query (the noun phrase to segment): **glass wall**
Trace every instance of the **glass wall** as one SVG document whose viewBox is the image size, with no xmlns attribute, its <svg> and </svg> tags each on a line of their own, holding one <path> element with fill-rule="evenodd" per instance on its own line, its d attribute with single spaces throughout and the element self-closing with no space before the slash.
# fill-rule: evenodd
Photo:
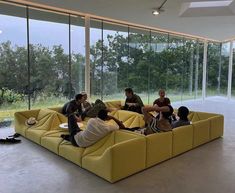
<svg viewBox="0 0 235 193">
<path fill-rule="evenodd" d="M 235 42 L 234 40 L 232 45 L 233 47 L 233 57 L 232 72 L 232 83 L 231 88 L 232 86 L 231 93 L 232 96 L 234 99 L 235 95 Z"/>
<path fill-rule="evenodd" d="M 155 32 L 151 32 L 151 46 L 150 50 L 149 69 L 149 103 L 152 104 L 157 97 L 158 99 L 158 90 L 161 89 L 166 89 L 167 87 L 167 72 L 168 60 L 166 56 L 167 56 L 168 50 L 168 39 L 169 35 L 164 33 Z M 167 95 L 167 90 L 166 93 Z"/>
<path fill-rule="evenodd" d="M 90 69 L 91 95 L 91 99 L 94 100 L 98 98 L 104 99 L 103 98 L 103 83 L 102 85 L 103 78 L 102 80 L 103 74 L 103 46 L 102 27 L 103 23 L 99 20 L 91 20 L 90 25 Z"/>
<path fill-rule="evenodd" d="M 128 86 L 134 89 L 132 90 L 139 95 L 145 104 L 149 103 L 148 99 L 149 87 L 149 78 L 148 80 L 149 74 L 150 52 L 150 31 L 146 30 L 142 30 L 134 28 L 130 28 L 129 31 L 129 50 L 128 71 Z"/>
<path fill-rule="evenodd" d="M 71 38 L 71 86 L 71 96 L 75 96 L 75 93 L 80 93 L 81 91 L 85 91 L 85 26 L 85 22 L 83 17 L 77 16 L 72 16 L 70 17 L 71 23 L 71 28 L 70 32 Z"/>
<path fill-rule="evenodd" d="M 57 14 L 39 10 L 29 9 L 29 27 L 30 59 L 30 94 L 32 101 L 32 108 L 39 108 L 55 106 L 62 105 L 70 96 L 69 69 L 69 24 L 69 17 L 66 15 Z"/>
<path fill-rule="evenodd" d="M 11 117 L 15 111 L 21 109 L 60 106 L 81 91 L 85 90 L 85 36 L 84 17 L 48 11 L 34 8 L 29 6 L 27 19 L 27 7 L 10 5 L 1 2 L 0 11 L 0 114 L 0 120 Z M 161 88 L 166 89 L 167 95 L 172 102 L 201 98 L 203 66 L 203 42 L 185 37 L 121 24 L 91 18 L 90 26 L 90 54 L 91 96 L 92 100 L 99 98 L 106 100 L 124 99 L 124 88 L 131 87 L 143 99 L 144 103 L 152 103 L 158 96 L 157 91 Z M 208 50 L 206 82 L 207 96 L 227 95 L 229 52 L 229 43 L 221 43 L 209 42 Z M 234 96 L 235 80 L 235 69 L 233 69 L 232 86 L 232 93 Z"/>
<path fill-rule="evenodd" d="M 221 56 L 220 58 L 221 51 L 220 47 L 221 48 L 219 43 L 215 43 L 211 42 L 208 45 L 208 52 L 207 63 L 207 67 L 206 88 L 206 95 L 208 96 L 212 96 L 219 95 L 219 86 L 220 80 L 219 80 L 221 65 Z"/>
<path fill-rule="evenodd" d="M 0 127 L 5 126 L 13 119 L 14 112 L 19 110 L 28 109 L 28 98 L 26 89 L 28 84 L 28 72 L 27 45 L 27 32 L 26 7 L 19 7 L 0 3 Z"/>
<path fill-rule="evenodd" d="M 228 73 L 229 63 L 230 47 L 230 43 L 228 42 L 226 43 L 222 43 L 221 48 L 221 54 L 220 58 L 221 62 L 219 69 L 219 78 L 218 93 L 221 95 L 225 96 L 227 95 L 228 81 Z"/>
<path fill-rule="evenodd" d="M 129 85 L 128 66 L 128 26 L 116 25 L 111 23 L 105 22 L 103 24 L 103 82 L 102 80 L 103 88 L 103 99 L 105 100 L 124 99 L 124 89 Z"/>
</svg>

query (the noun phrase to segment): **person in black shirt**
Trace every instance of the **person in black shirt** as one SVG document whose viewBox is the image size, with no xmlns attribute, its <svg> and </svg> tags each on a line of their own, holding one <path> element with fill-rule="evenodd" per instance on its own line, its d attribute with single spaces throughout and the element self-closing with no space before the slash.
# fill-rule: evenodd
<svg viewBox="0 0 235 193">
<path fill-rule="evenodd" d="M 81 94 L 77 94 L 74 99 L 68 102 L 63 106 L 62 110 L 62 114 L 63 114 L 68 117 L 71 115 L 74 115 L 77 121 L 82 121 L 81 117 L 82 113 L 82 108 L 81 104 L 85 101 L 85 97 Z"/>
<path fill-rule="evenodd" d="M 158 93 L 159 94 L 159 98 L 154 101 L 153 104 L 154 106 L 156 104 L 160 107 L 166 106 L 171 104 L 170 99 L 166 97 L 165 96 L 165 90 L 164 89 L 160 89 Z"/>
<path fill-rule="evenodd" d="M 138 95 L 134 94 L 132 89 L 130 88 L 126 88 L 125 91 L 126 99 L 124 107 L 121 109 L 135 112 L 142 114 L 142 113 L 141 109 L 144 105 L 141 99 Z"/>
<path fill-rule="evenodd" d="M 81 104 L 85 101 L 85 97 L 81 94 L 77 94 L 74 100 L 72 100 L 64 105 L 62 109 L 62 114 L 63 114 L 68 117 L 68 124 L 69 134 L 70 132 L 69 138 L 72 144 L 76 146 L 77 146 L 75 139 L 74 140 L 74 135 L 81 131 L 77 123 L 78 122 L 82 121 L 82 109 Z"/>
</svg>

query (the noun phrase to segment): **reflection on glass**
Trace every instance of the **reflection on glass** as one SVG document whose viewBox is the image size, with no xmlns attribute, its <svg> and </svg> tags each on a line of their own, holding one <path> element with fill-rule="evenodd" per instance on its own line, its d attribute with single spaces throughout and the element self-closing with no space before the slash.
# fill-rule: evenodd
<svg viewBox="0 0 235 193">
<path fill-rule="evenodd" d="M 14 112 L 28 108 L 28 100 L 27 91 L 28 79 L 27 54 L 26 17 L 26 8 L 9 5 L 0 3 L 0 127 L 7 126 L 13 118 Z M 14 28 L 11 27 L 14 25 Z"/>
<path fill-rule="evenodd" d="M 130 28 L 129 37 L 129 52 L 128 73 L 128 86 L 132 88 L 136 94 L 137 93 L 141 98 L 142 100 L 146 105 L 148 102 L 148 92 L 149 94 L 148 88 L 149 83 L 148 76 L 149 71 L 150 49 L 150 33 L 149 31 L 139 30 L 141 29 Z"/>
<path fill-rule="evenodd" d="M 159 97 L 158 94 L 159 89 L 164 89 L 166 90 L 166 94 L 168 93 L 166 89 L 167 83 L 167 68 L 168 62 L 167 58 L 168 52 L 168 34 L 153 32 L 151 34 L 151 41 L 150 60 L 150 64 L 149 62 L 150 67 L 149 72 L 149 97 L 150 95 L 149 103 L 151 104 L 153 103 L 155 99 Z"/>
<path fill-rule="evenodd" d="M 65 102 L 70 98 L 69 67 L 69 37 L 68 39 L 69 31 L 69 17 L 64 15 L 46 12 L 38 10 L 30 9 L 29 12 L 30 55 L 30 67 L 31 65 L 30 76 L 31 74 L 30 80 L 31 82 L 30 87 L 32 106 L 32 108 L 41 108 L 46 107 L 57 106 L 61 105 Z"/>
<path fill-rule="evenodd" d="M 84 18 L 78 17 L 71 17 L 71 67 L 71 81 L 72 85 L 71 92 L 71 96 L 73 96 L 78 93 L 85 90 L 85 33 L 84 22 Z"/>
<path fill-rule="evenodd" d="M 116 25 L 109 23 L 103 23 L 103 68 L 102 66 L 103 72 L 103 79 L 102 83 L 103 93 L 103 99 L 105 100 L 124 99 L 124 90 L 128 85 L 129 79 L 128 72 L 128 28 L 125 26 Z"/>
<path fill-rule="evenodd" d="M 102 84 L 103 77 L 102 72 L 103 74 L 102 70 L 103 62 L 102 64 L 103 57 L 103 53 L 102 49 L 103 45 L 102 38 L 102 22 L 98 20 L 91 20 L 90 27 L 90 65 L 91 89 L 91 99 L 94 100 L 98 98 L 99 98 L 103 99 Z"/>
<path fill-rule="evenodd" d="M 219 84 L 220 86 L 220 81 L 221 59 L 220 55 L 221 51 L 221 48 L 219 43 L 214 43 L 210 42 L 208 45 L 208 49 L 207 68 L 207 76 L 206 80 L 207 80 L 206 84 L 207 84 L 206 92 L 207 96 L 215 96 L 220 94 L 220 89 Z"/>
</svg>

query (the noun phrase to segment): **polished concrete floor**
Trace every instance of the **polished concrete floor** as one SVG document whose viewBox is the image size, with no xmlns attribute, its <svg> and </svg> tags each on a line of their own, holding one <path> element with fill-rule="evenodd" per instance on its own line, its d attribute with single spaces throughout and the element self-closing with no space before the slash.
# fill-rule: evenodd
<svg viewBox="0 0 235 193">
<path fill-rule="evenodd" d="M 89 172 L 39 146 L 28 140 L 23 138 L 21 144 L 7 145 L 0 145 L 0 193 L 81 193 L 139 193 L 207 193 L 231 193 L 235 192 L 235 124 L 235 101 L 220 97 L 215 97 L 202 101 L 191 101 L 173 104 L 174 108 L 183 105 L 189 106 L 190 110 L 222 113 L 225 117 L 225 130 L 224 137 L 209 143 L 169 160 L 120 181 L 114 184 L 111 184 Z M 0 139 L 14 133 L 13 128 L 0 128 Z"/>
</svg>

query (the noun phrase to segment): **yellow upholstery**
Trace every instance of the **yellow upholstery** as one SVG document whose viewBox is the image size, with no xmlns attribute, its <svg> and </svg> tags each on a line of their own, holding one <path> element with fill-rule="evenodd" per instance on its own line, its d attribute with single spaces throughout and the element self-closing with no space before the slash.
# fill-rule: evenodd
<svg viewBox="0 0 235 193">
<path fill-rule="evenodd" d="M 144 120 L 143 115 L 142 115 L 138 113 L 129 111 L 122 110 L 119 110 L 111 112 L 111 115 L 118 119 L 118 120 L 122 121 L 125 127 L 129 128 L 140 127 L 144 127 L 145 123 Z"/>
<path fill-rule="evenodd" d="M 210 139 L 210 122 L 207 120 L 203 120 L 196 122 L 193 124 L 194 134 L 193 147 L 196 147 L 209 141 Z"/>
<path fill-rule="evenodd" d="M 198 112 L 190 112 L 190 114 L 188 116 L 189 120 L 193 123 L 199 121 L 200 121 L 200 119 L 197 113 Z"/>
<path fill-rule="evenodd" d="M 146 167 L 148 167 L 152 166 L 156 164 L 172 157 L 172 132 L 165 132 L 161 133 L 157 133 L 146 136 L 146 143 L 147 147 L 146 154 Z"/>
<path fill-rule="evenodd" d="M 104 102 L 106 106 L 106 107 L 111 108 L 115 108 L 120 109 L 122 104 L 123 103 L 119 100 L 115 100 L 113 101 L 108 101 Z"/>
<path fill-rule="evenodd" d="M 224 119 L 223 115 L 217 115 L 217 116 L 209 118 L 208 120 L 210 121 L 210 140 L 216 139 L 217 138 L 223 136 L 224 120 Z"/>
<path fill-rule="evenodd" d="M 15 131 L 55 153 L 111 182 L 117 181 L 144 169 L 184 152 L 223 135 L 224 117 L 218 114 L 199 112 L 190 112 L 188 118 L 192 121 L 192 125 L 175 128 L 172 132 L 157 133 L 147 136 L 124 130 L 115 131 L 106 136 L 91 146 L 86 148 L 75 147 L 69 142 L 62 139 L 60 134 L 68 134 L 68 130 L 59 128 L 59 124 L 67 122 L 67 119 L 64 115 L 60 114 L 61 108 L 46 109 L 15 112 Z M 137 113 L 120 110 L 110 112 L 110 114 L 123 122 L 125 126 L 129 128 L 138 127 L 143 127 L 145 123 L 142 115 Z M 25 121 L 30 117 L 35 117 L 38 122 L 32 126 L 26 126 Z M 106 106 L 116 108 L 120 106 L 121 101 L 114 101 L 110 102 L 106 102 Z M 89 119 L 85 118 L 83 122 L 84 126 L 80 129 L 85 129 Z M 108 124 L 115 124 L 112 120 Z"/>
<path fill-rule="evenodd" d="M 64 141 L 63 140 L 61 144 L 60 142 L 59 149 L 59 155 L 67 159 L 68 160 L 69 160 L 78 165 L 81 167 L 82 165 L 82 156 L 85 149 L 86 148 L 76 147 L 74 146 L 69 142 L 65 140 Z"/>
<path fill-rule="evenodd" d="M 197 114 L 200 120 L 204 120 L 212 117 L 217 116 L 217 114 L 211 113 L 201 112 L 197 112 Z"/>
<path fill-rule="evenodd" d="M 60 123 L 61 123 L 57 112 L 50 110 L 46 109 L 44 110 L 40 110 L 38 114 L 37 119 L 38 123 L 28 128 L 25 132 L 25 136 L 29 139 L 35 142 L 40 144 L 41 136 L 42 138 L 43 134 L 50 130 L 57 129 Z"/>
<path fill-rule="evenodd" d="M 66 129 L 57 129 L 59 130 L 55 130 L 49 131 L 43 134 L 43 136 L 41 138 L 41 145 L 44 147 L 57 154 L 59 153 L 59 147 L 60 143 L 64 140 L 61 137 L 62 134 L 69 134 L 68 130 Z"/>
<path fill-rule="evenodd" d="M 114 131 L 103 139 L 106 142 L 100 146 L 97 150 L 93 151 L 93 150 L 97 148 L 92 147 L 97 145 L 96 144 L 90 147 L 86 148 L 85 152 L 90 149 L 92 149 L 92 152 L 83 156 L 82 161 L 82 167 L 94 173 L 111 182 L 114 182 L 135 173 L 144 169 L 145 168 L 146 150 L 146 144 L 145 137 L 137 134 L 125 132 L 126 136 L 130 136 L 128 140 L 123 141 L 117 138 L 122 137 L 122 135 L 117 133 L 124 131 Z M 118 143 L 118 141 L 122 141 L 123 142 Z"/>
<path fill-rule="evenodd" d="M 191 149 L 192 149 L 193 145 L 193 126 L 191 125 L 186 125 L 188 126 L 183 126 L 176 128 L 174 128 L 172 132 L 173 134 L 173 156 L 175 156 Z"/>
<path fill-rule="evenodd" d="M 28 118 L 33 117 L 37 117 L 40 110 L 38 108 L 37 110 L 23 111 L 16 112 L 14 115 L 15 129 L 16 132 L 24 136 L 25 136 L 25 132 L 27 128 L 28 129 L 29 126 L 26 125 L 25 122 Z"/>
</svg>

